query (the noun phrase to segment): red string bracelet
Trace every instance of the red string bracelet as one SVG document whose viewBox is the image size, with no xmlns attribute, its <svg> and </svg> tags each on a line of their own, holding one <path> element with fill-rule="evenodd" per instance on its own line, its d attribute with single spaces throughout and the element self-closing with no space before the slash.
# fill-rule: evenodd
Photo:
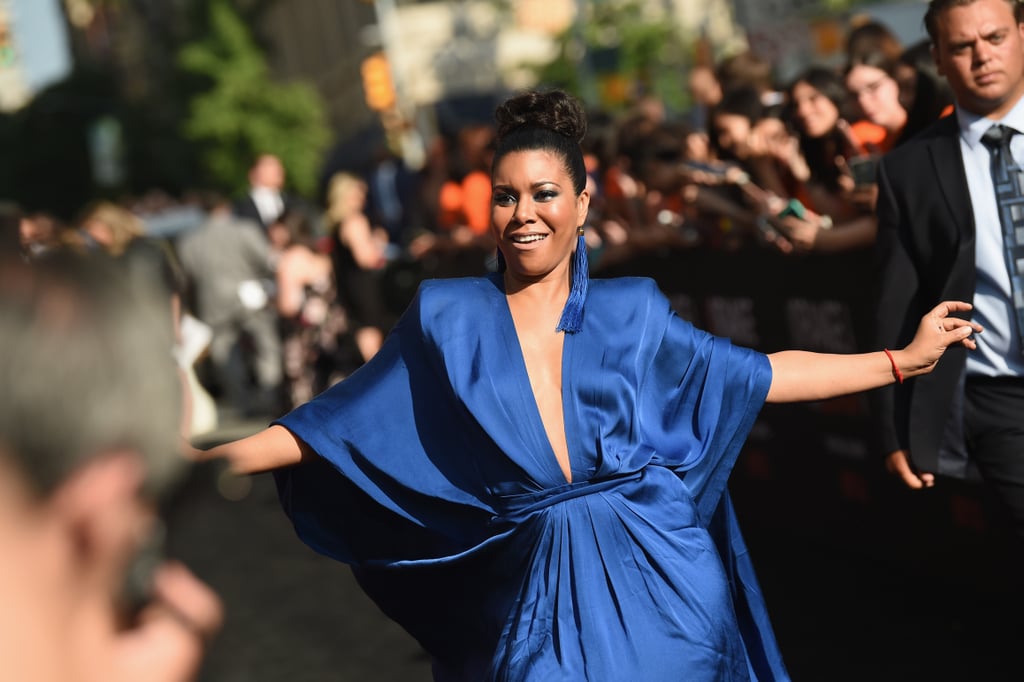
<svg viewBox="0 0 1024 682">
<path fill-rule="evenodd" d="M 892 366 L 892 370 L 895 377 L 898 383 L 902 384 L 904 382 L 904 378 L 890 350 L 884 347 L 883 351 L 887 356 Z"/>
</svg>

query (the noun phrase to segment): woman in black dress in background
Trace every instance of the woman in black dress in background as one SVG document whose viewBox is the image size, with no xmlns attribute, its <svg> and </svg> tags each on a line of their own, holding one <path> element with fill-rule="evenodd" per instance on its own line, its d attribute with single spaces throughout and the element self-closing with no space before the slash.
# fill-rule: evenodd
<svg viewBox="0 0 1024 682">
<path fill-rule="evenodd" d="M 326 222 L 332 241 L 332 260 L 336 279 L 338 300 L 345 309 L 354 341 L 358 349 L 360 363 L 368 361 L 379 350 L 388 326 L 386 309 L 381 286 L 381 275 L 386 264 L 385 251 L 387 237 L 382 230 L 375 230 L 365 214 L 367 186 L 363 180 L 349 173 L 339 172 L 331 179 L 327 196 Z"/>
</svg>

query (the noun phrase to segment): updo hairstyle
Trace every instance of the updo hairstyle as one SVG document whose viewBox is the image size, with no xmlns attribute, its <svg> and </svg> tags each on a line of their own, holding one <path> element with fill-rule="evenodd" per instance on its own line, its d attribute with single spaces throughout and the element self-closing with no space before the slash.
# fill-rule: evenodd
<svg viewBox="0 0 1024 682">
<path fill-rule="evenodd" d="M 497 124 L 497 141 L 492 168 L 496 168 L 501 159 L 506 155 L 513 152 L 542 150 L 556 154 L 563 161 L 564 167 L 572 181 L 576 195 L 581 194 L 586 185 L 587 176 L 581 145 L 587 130 L 587 120 L 582 106 L 577 99 L 560 90 L 546 92 L 530 91 L 514 96 L 498 106 L 495 112 Z"/>
</svg>

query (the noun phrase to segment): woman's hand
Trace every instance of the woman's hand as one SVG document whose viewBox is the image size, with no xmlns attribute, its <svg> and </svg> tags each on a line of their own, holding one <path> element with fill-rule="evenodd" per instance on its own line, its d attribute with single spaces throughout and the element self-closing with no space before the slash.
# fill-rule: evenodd
<svg viewBox="0 0 1024 682">
<path fill-rule="evenodd" d="M 950 316 L 951 313 L 972 310 L 971 304 L 957 301 L 946 301 L 933 308 L 922 320 L 913 341 L 903 350 L 884 353 L 880 351 L 858 354 L 826 354 L 803 351 L 780 351 L 767 355 L 772 368 L 772 381 L 766 400 L 770 403 L 783 403 L 825 399 L 884 386 L 903 378 L 926 373 L 932 370 L 948 346 L 959 343 L 970 349 L 977 347 L 970 334 L 983 331 L 981 326 L 968 320 Z"/>
<path fill-rule="evenodd" d="M 958 317 L 951 316 L 951 313 L 971 310 L 973 306 L 969 303 L 958 301 L 946 301 L 939 304 L 923 317 L 913 340 L 903 350 L 894 353 L 894 359 L 904 377 L 914 376 L 930 372 L 948 347 L 958 343 L 970 349 L 976 348 L 976 343 L 969 335 L 983 332 L 981 325 Z"/>
</svg>

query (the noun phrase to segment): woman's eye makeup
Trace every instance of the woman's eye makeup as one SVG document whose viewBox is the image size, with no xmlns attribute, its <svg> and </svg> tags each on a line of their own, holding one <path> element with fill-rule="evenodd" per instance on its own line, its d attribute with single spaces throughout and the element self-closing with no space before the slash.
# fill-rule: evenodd
<svg viewBox="0 0 1024 682">
<path fill-rule="evenodd" d="M 502 206 L 510 206 L 514 204 L 518 201 L 518 197 L 514 194 L 510 192 L 502 190 L 494 190 L 492 193 L 492 202 L 497 205 Z M 534 201 L 541 202 L 548 202 L 553 200 L 559 196 L 558 190 L 554 189 L 541 189 L 535 191 L 532 196 Z"/>
<path fill-rule="evenodd" d="M 493 192 L 493 203 L 502 206 L 509 206 L 515 203 L 516 200 L 514 196 L 506 192 Z"/>
</svg>

